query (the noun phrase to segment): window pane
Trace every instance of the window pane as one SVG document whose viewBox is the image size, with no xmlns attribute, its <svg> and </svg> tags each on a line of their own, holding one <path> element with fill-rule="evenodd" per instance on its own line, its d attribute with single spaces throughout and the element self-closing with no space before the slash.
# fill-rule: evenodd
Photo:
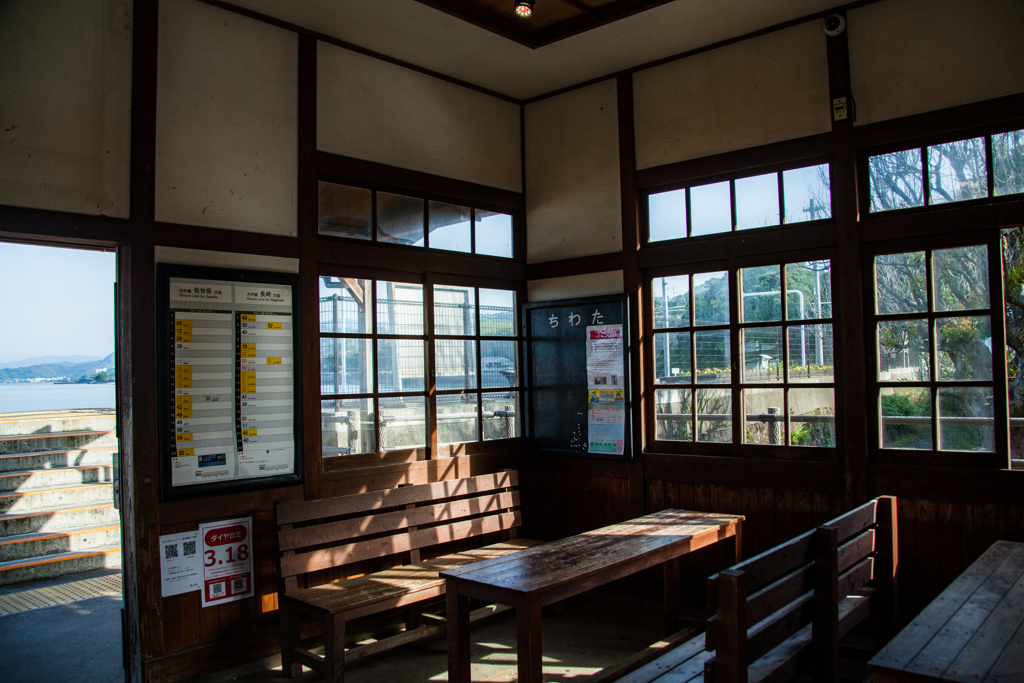
<svg viewBox="0 0 1024 683">
<path fill-rule="evenodd" d="M 472 247 L 471 240 L 472 227 L 469 208 L 440 202 L 429 201 L 429 247 L 439 249 L 469 253 Z"/>
<path fill-rule="evenodd" d="M 334 338 L 320 338 L 321 354 L 321 394 L 326 395 L 371 393 L 372 389 L 370 378 L 372 372 L 371 343 L 370 339 Z"/>
<path fill-rule="evenodd" d="M 655 345 L 655 381 L 660 384 L 689 384 L 691 380 L 691 347 L 690 332 L 680 333 L 658 333 L 654 335 Z M 666 357 L 666 344 L 668 348 L 668 354 Z"/>
<path fill-rule="evenodd" d="M 951 381 L 992 380 L 992 345 L 990 316 L 957 317 L 936 319 L 937 361 L 939 379 Z"/>
<path fill-rule="evenodd" d="M 516 363 L 516 341 L 481 341 L 482 385 L 484 389 L 515 387 L 518 383 Z"/>
<path fill-rule="evenodd" d="M 729 383 L 731 378 L 731 360 L 730 335 L 728 330 L 717 330 L 695 332 L 697 384 L 722 383 Z"/>
<path fill-rule="evenodd" d="M 828 447 L 835 447 L 835 407 L 834 390 L 830 388 L 818 388 L 816 389 L 793 389 L 789 391 L 790 410 L 791 444 L 795 446 Z"/>
<path fill-rule="evenodd" d="M 712 273 L 702 273 L 693 275 L 695 306 L 695 322 L 697 326 L 726 324 L 730 323 L 728 272 L 714 272 Z"/>
<path fill-rule="evenodd" d="M 696 389 L 697 423 L 697 431 L 698 441 L 732 443 L 732 423 L 731 390 L 727 388 L 702 388 Z"/>
<path fill-rule="evenodd" d="M 318 185 L 318 234 L 369 240 L 372 239 L 371 225 L 372 219 L 372 190 L 358 188 L 320 181 Z"/>
<path fill-rule="evenodd" d="M 904 381 L 917 382 L 925 382 L 930 380 L 930 346 L 927 321 L 923 320 L 879 321 L 877 332 L 878 376 L 879 381 L 896 382 Z"/>
<path fill-rule="evenodd" d="M 984 138 L 979 137 L 928 147 L 930 201 L 931 205 L 988 197 L 988 181 Z"/>
<path fill-rule="evenodd" d="M 478 398 L 476 393 L 471 394 L 441 395 L 437 396 L 437 436 L 439 444 L 452 444 L 478 441 L 478 428 L 477 424 L 478 410 Z"/>
<path fill-rule="evenodd" d="M 420 340 L 394 339 L 379 339 L 377 343 L 378 383 L 378 391 L 382 393 L 413 392 L 424 392 L 424 342 Z"/>
<path fill-rule="evenodd" d="M 480 302 L 480 334 L 484 336 L 516 336 L 516 296 L 514 291 L 488 289 L 480 288 L 479 292 Z"/>
<path fill-rule="evenodd" d="M 649 241 L 653 242 L 686 237 L 686 189 L 676 190 L 676 191 L 653 194 L 648 197 L 649 217 Z"/>
<path fill-rule="evenodd" d="M 785 220 L 786 224 L 831 218 L 830 168 L 828 164 L 783 171 L 783 197 L 785 212 Z"/>
<path fill-rule="evenodd" d="M 728 181 L 724 182 L 690 188 L 691 214 L 692 225 L 691 236 L 705 235 L 732 231 L 732 218 L 730 192 L 730 185 Z"/>
<path fill-rule="evenodd" d="M 765 322 L 781 320 L 780 275 L 780 266 L 775 265 L 753 268 L 745 268 L 741 270 L 741 293 L 743 318 L 742 322 Z"/>
<path fill-rule="evenodd" d="M 994 444 L 993 393 L 991 387 L 957 387 L 953 388 L 938 388 L 939 414 L 939 432 L 940 450 L 975 451 L 991 452 L 995 451 Z"/>
<path fill-rule="evenodd" d="M 377 281 L 376 286 L 377 316 L 377 332 L 383 334 L 422 335 L 424 331 L 423 324 L 423 285 Z"/>
<path fill-rule="evenodd" d="M 391 450 L 426 446 L 426 399 L 420 395 L 411 397 L 387 397 L 379 399 L 381 450 Z"/>
<path fill-rule="evenodd" d="M 689 300 L 689 275 L 671 277 L 657 278 L 652 281 L 653 320 L 655 328 L 690 327 Z"/>
<path fill-rule="evenodd" d="M 375 418 L 372 408 L 372 399 L 351 399 L 322 400 L 322 448 L 324 456 L 334 456 L 376 452 L 376 427 Z"/>
<path fill-rule="evenodd" d="M 951 311 L 985 309 L 989 307 L 989 278 L 987 247 L 983 245 L 933 251 L 934 307 L 935 311 Z"/>
<path fill-rule="evenodd" d="M 439 391 L 476 389 L 476 342 L 472 340 L 458 340 L 436 339 L 435 344 L 435 362 L 436 386 Z"/>
<path fill-rule="evenodd" d="M 871 205 L 871 211 L 876 212 L 922 206 L 924 206 L 922 176 L 922 158 L 920 149 L 913 149 L 894 153 L 869 157 L 869 166 Z"/>
<path fill-rule="evenodd" d="M 372 300 L 371 281 L 347 278 L 321 277 L 319 286 L 320 310 L 320 331 L 330 333 L 367 334 L 372 332 L 372 306 L 368 305 L 368 300 Z"/>
<path fill-rule="evenodd" d="M 1024 129 L 992 136 L 994 184 L 994 196 L 1000 196 L 1024 192 Z"/>
<path fill-rule="evenodd" d="M 475 334 L 476 302 L 476 296 L 474 287 L 458 287 L 446 285 L 434 285 L 434 332 L 438 335 L 447 335 L 470 336 Z"/>
<path fill-rule="evenodd" d="M 802 320 L 828 318 L 832 318 L 831 264 L 830 260 L 822 260 L 789 264 L 785 266 L 787 289 L 787 320 Z"/>
<path fill-rule="evenodd" d="M 383 242 L 408 245 L 423 246 L 424 240 L 424 200 L 382 192 L 377 192 L 377 232 L 378 240 Z"/>
<path fill-rule="evenodd" d="M 764 445 L 785 445 L 785 424 L 784 395 L 782 389 L 744 389 L 741 393 L 744 413 L 743 422 L 744 443 Z"/>
<path fill-rule="evenodd" d="M 491 212 L 476 208 L 476 253 L 480 254 L 511 258 L 513 254 L 512 230 L 513 226 L 512 215 Z"/>
<path fill-rule="evenodd" d="M 778 182 L 778 173 L 771 173 L 763 175 L 739 179 L 735 180 L 737 223 L 737 229 L 745 229 L 780 225 Z"/>
<path fill-rule="evenodd" d="M 1005 357 L 1007 366 L 1009 411 L 1011 420 L 1024 418 L 1024 228 L 1018 227 L 1002 231 L 1003 276 L 1005 303 L 1005 334 L 1007 342 Z M 1010 450 L 1013 467 L 1024 469 L 1024 424 L 1011 422 Z"/>
<path fill-rule="evenodd" d="M 742 382 L 767 382 L 782 381 L 783 377 L 781 362 L 783 352 L 782 335 L 782 327 L 770 327 L 746 329 L 741 330 L 741 338 L 743 346 L 743 373 Z"/>
<path fill-rule="evenodd" d="M 688 387 L 680 389 L 655 389 L 656 432 L 655 438 L 659 440 L 678 441 L 693 441 L 691 414 L 691 391 Z"/>
<path fill-rule="evenodd" d="M 521 436 L 521 418 L 519 410 L 519 392 L 509 392 L 507 393 L 482 393 L 483 427 L 483 440 L 492 440 L 508 438 L 515 438 Z"/>
<path fill-rule="evenodd" d="M 876 256 L 875 261 L 875 285 L 876 309 L 879 314 L 891 314 L 925 312 L 928 310 L 926 283 L 926 268 L 924 251 Z"/>
<path fill-rule="evenodd" d="M 833 328 L 831 324 L 817 324 L 815 325 L 797 325 L 789 327 L 789 381 L 795 383 L 830 383 L 834 381 Z"/>
<path fill-rule="evenodd" d="M 882 448 L 893 449 L 913 449 L 932 450 L 931 421 L 932 409 L 930 391 L 926 388 L 899 387 L 880 389 L 881 428 Z"/>
</svg>

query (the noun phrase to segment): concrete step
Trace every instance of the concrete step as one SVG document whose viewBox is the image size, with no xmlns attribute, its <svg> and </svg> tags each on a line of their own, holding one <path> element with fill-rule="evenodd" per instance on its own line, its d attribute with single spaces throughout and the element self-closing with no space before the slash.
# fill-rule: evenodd
<svg viewBox="0 0 1024 683">
<path fill-rule="evenodd" d="M 61 507 L 69 505 L 86 506 L 108 503 L 112 504 L 113 488 L 112 484 L 82 484 L 42 490 L 0 494 L 0 512 L 7 513 L 42 511 L 52 508 Z"/>
<path fill-rule="evenodd" d="M 17 535 L 0 539 L 0 562 L 23 560 L 70 552 L 94 551 L 98 548 L 114 547 L 120 545 L 120 526 L 116 524 L 106 524 L 73 529 L 61 532 L 41 532 Z"/>
<path fill-rule="evenodd" d="M 6 537 L 37 532 L 59 532 L 87 526 L 120 524 L 119 512 L 109 500 L 102 504 L 88 505 L 69 505 L 56 507 L 49 509 L 29 512 L 0 514 L 0 537 Z"/>
<path fill-rule="evenodd" d="M 6 585 L 106 568 L 121 568 L 121 553 L 119 545 L 106 547 L 98 547 L 88 551 L 67 552 L 29 559 L 0 562 L 0 585 Z"/>
<path fill-rule="evenodd" d="M 0 494 L 7 493 L 25 493 L 39 490 L 59 488 L 82 484 L 111 483 L 113 467 L 108 466 L 79 466 L 0 473 Z"/>
<path fill-rule="evenodd" d="M 74 449 L 114 447 L 117 445 L 116 434 L 113 430 L 81 430 L 66 432 L 46 432 L 37 434 L 0 436 L 0 454 L 9 454 Z"/>
<path fill-rule="evenodd" d="M 41 411 L 10 413 L 0 413 L 0 436 L 25 435 L 44 433 L 86 431 L 110 431 L 115 429 L 115 414 L 113 409 L 82 409 L 76 410 Z"/>
<path fill-rule="evenodd" d="M 113 462 L 113 455 L 118 451 L 114 446 L 99 448 L 54 450 L 48 451 L 19 453 L 0 455 L 0 473 L 15 472 L 66 467 L 111 466 Z"/>
</svg>

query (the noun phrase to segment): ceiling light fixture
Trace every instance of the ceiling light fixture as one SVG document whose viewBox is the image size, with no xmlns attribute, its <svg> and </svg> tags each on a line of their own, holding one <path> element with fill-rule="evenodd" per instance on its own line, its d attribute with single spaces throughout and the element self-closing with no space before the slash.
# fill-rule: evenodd
<svg viewBox="0 0 1024 683">
<path fill-rule="evenodd" d="M 527 19 L 531 17 L 533 12 L 533 0 L 517 0 L 515 7 L 515 11 L 518 16 L 524 19 Z"/>
</svg>

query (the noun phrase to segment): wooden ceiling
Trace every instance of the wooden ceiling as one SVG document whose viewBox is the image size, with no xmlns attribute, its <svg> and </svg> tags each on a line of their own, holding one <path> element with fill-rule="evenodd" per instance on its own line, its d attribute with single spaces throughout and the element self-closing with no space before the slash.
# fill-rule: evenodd
<svg viewBox="0 0 1024 683">
<path fill-rule="evenodd" d="M 673 0 L 535 0 L 533 15 L 528 19 L 519 18 L 514 12 L 515 0 L 416 0 L 421 3 L 531 48 L 537 48 L 667 3 Z"/>
</svg>

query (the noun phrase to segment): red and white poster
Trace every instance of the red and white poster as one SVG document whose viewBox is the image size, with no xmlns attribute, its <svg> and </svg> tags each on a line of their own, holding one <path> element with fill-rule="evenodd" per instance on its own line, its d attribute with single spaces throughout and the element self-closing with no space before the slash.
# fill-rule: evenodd
<svg viewBox="0 0 1024 683">
<path fill-rule="evenodd" d="M 202 524 L 198 527 L 203 546 L 203 570 L 202 607 L 230 602 L 253 596 L 253 573 L 251 527 L 251 517 Z"/>
</svg>

